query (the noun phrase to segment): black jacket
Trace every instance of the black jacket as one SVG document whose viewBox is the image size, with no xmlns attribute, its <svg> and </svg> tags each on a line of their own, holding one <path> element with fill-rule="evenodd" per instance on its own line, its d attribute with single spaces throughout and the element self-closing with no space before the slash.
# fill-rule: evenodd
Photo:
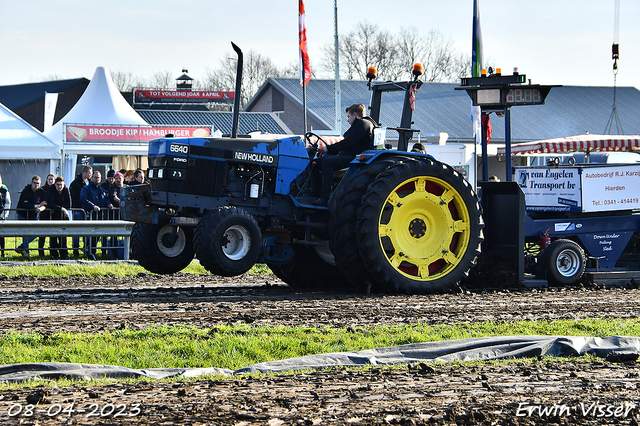
<svg viewBox="0 0 640 426">
<path fill-rule="evenodd" d="M 49 195 L 47 209 L 50 210 L 51 218 L 55 220 L 61 220 L 65 219 L 62 213 L 62 208 L 69 210 L 71 207 L 71 198 L 69 189 L 65 186 L 60 193 L 55 188 L 51 188 Z M 72 212 L 69 212 L 70 217 Z"/>
<path fill-rule="evenodd" d="M 79 173 L 69 186 L 69 189 L 72 202 L 72 208 L 82 209 L 82 204 L 80 198 L 80 193 L 82 189 L 86 184 L 82 178 L 82 173 Z"/>
<path fill-rule="evenodd" d="M 51 219 L 51 216 L 49 204 L 49 199 L 51 191 L 55 191 L 55 186 L 49 185 L 45 183 L 41 188 L 44 191 L 43 198 L 47 203 L 46 209 L 40 213 L 39 219 L 42 220 L 47 220 Z"/>
<path fill-rule="evenodd" d="M 365 117 L 361 118 L 356 118 L 349 129 L 345 132 L 343 140 L 334 144 L 327 146 L 327 152 L 330 154 L 355 155 L 367 150 L 374 149 L 374 129 L 376 125 L 375 121 L 369 117 Z"/>
<path fill-rule="evenodd" d="M 36 220 L 37 214 L 34 206 L 41 203 L 45 198 L 46 193 L 42 188 L 38 188 L 35 192 L 32 189 L 31 184 L 28 184 L 22 191 L 16 208 L 18 217 L 23 220 Z"/>
</svg>

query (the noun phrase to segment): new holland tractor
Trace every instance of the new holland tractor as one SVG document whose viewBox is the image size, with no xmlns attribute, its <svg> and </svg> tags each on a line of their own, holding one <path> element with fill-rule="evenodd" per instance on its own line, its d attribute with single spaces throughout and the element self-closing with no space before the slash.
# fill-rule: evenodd
<svg viewBox="0 0 640 426">
<path fill-rule="evenodd" d="M 457 171 L 428 155 L 406 152 L 412 134 L 410 96 L 422 85 L 416 68 L 414 81 L 377 83 L 369 81 L 371 92 L 370 116 L 379 123 L 382 93 L 400 90 L 405 92 L 399 135 L 398 150 L 380 149 L 363 152 L 354 159 L 347 170 L 334 177 L 333 192 L 326 206 L 312 205 L 308 182 L 317 144 L 324 142 L 321 136 L 311 134 L 273 138 L 250 138 L 237 135 L 242 52 L 233 44 L 238 56 L 238 66 L 232 135 L 220 138 L 175 138 L 168 135 L 149 143 L 149 185 L 128 186 L 122 209 L 125 220 L 136 222 L 131 237 L 132 253 L 141 266 L 154 273 L 169 274 L 182 270 L 196 257 L 204 268 L 216 275 L 235 276 L 245 273 L 256 263 L 266 263 L 277 277 L 292 286 L 321 288 L 352 286 L 361 291 L 371 290 L 408 293 L 429 293 L 445 291 L 458 283 L 475 263 L 483 240 L 483 221 L 478 199 L 471 186 Z"/>
</svg>

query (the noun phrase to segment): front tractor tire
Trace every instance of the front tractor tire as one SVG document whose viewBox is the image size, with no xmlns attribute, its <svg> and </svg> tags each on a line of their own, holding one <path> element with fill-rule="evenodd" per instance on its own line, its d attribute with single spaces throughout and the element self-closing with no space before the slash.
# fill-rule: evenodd
<svg viewBox="0 0 640 426">
<path fill-rule="evenodd" d="M 261 250 L 262 239 L 260 229 L 256 220 L 244 210 L 233 207 L 222 207 L 204 214 L 196 228 L 194 245 L 197 258 L 203 267 L 213 274 L 228 277 L 240 275 L 251 269 L 257 260 Z"/>
<path fill-rule="evenodd" d="M 445 164 L 429 159 L 407 159 L 393 165 L 383 171 L 369 187 L 362 200 L 357 229 L 358 240 L 361 256 L 370 272 L 387 291 L 411 294 L 435 293 L 449 290 L 465 277 L 476 261 L 483 239 L 483 224 L 479 203 L 470 185 L 461 175 Z"/>
<path fill-rule="evenodd" d="M 133 228 L 131 236 L 131 248 L 134 257 L 142 267 L 151 272 L 161 274 L 170 274 L 178 272 L 187 267 L 193 259 L 194 254 L 193 245 L 193 228 L 187 227 L 177 227 L 169 224 L 159 225 L 140 223 L 136 223 Z"/>
</svg>

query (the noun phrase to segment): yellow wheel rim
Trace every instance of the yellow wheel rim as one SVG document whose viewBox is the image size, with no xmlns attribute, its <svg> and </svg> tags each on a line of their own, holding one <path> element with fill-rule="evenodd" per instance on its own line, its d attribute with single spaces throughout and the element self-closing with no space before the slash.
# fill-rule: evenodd
<svg viewBox="0 0 640 426">
<path fill-rule="evenodd" d="M 429 281 L 436 280 L 450 273 L 461 261 L 468 248 L 471 231 L 469 213 L 460 193 L 445 181 L 432 177 L 419 176 L 406 180 L 392 190 L 386 199 L 378 220 L 380 244 L 389 262 L 396 271 L 412 280 Z"/>
</svg>

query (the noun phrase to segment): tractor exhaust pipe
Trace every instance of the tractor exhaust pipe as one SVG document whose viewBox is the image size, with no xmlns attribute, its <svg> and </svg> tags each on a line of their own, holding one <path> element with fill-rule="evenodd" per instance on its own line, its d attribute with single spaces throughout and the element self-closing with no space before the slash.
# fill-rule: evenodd
<svg viewBox="0 0 640 426">
<path fill-rule="evenodd" d="M 236 82 L 234 98 L 233 117 L 231 136 L 232 138 L 236 138 L 238 133 L 239 121 L 240 96 L 241 92 L 242 73 L 243 65 L 243 54 L 240 48 L 231 41 L 232 46 L 238 57 L 237 62 L 237 67 Z"/>
</svg>

